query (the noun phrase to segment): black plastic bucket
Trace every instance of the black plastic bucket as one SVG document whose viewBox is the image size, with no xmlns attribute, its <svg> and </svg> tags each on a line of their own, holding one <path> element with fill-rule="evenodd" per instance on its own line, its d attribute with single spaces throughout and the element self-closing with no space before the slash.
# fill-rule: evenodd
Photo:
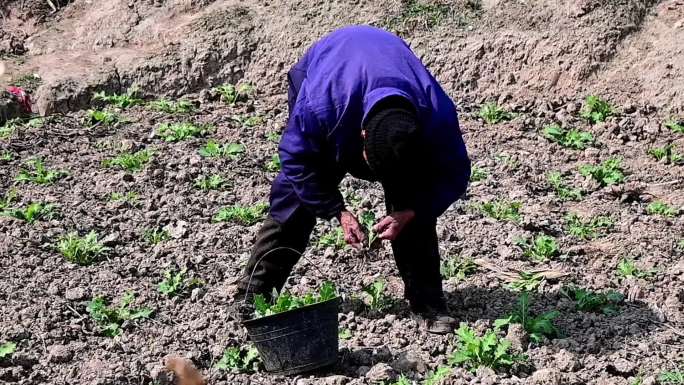
<svg viewBox="0 0 684 385">
<path fill-rule="evenodd" d="M 337 362 L 339 345 L 338 336 L 338 314 L 340 301 L 339 297 L 327 301 L 306 306 L 289 311 L 255 319 L 244 321 L 243 325 L 246 329 L 250 338 L 260 355 L 267 371 L 283 375 L 297 374 L 332 365 Z"/>
</svg>

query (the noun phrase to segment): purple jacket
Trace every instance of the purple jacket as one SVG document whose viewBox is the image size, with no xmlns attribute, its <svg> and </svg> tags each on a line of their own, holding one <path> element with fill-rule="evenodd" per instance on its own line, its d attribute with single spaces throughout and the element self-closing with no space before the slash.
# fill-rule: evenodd
<svg viewBox="0 0 684 385">
<path fill-rule="evenodd" d="M 334 31 L 313 45 L 289 73 L 290 117 L 279 147 L 282 170 L 273 183 L 271 195 L 271 215 L 281 224 L 302 204 L 318 217 L 328 219 L 339 214 L 345 204 L 337 186 L 346 173 L 361 177 L 362 148 L 361 127 L 366 115 L 377 102 L 389 96 L 402 96 L 411 102 L 416 108 L 425 141 L 429 147 L 426 172 L 430 174 L 429 181 L 420 186 L 420 198 L 414 210 L 436 218 L 464 193 L 470 174 L 470 163 L 460 131 L 456 109 L 452 101 L 404 41 L 389 32 L 366 26 L 353 26 Z"/>
</svg>

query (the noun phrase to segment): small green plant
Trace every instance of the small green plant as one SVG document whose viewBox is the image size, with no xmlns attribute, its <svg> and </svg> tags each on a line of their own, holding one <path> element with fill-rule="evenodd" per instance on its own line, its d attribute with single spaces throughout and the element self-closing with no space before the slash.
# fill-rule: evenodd
<svg viewBox="0 0 684 385">
<path fill-rule="evenodd" d="M 122 298 L 118 307 L 107 306 L 107 301 L 101 296 L 94 297 L 88 304 L 86 310 L 98 325 L 100 332 L 106 336 L 113 337 L 120 335 L 124 322 L 149 318 L 153 311 L 148 308 L 135 308 L 131 307 L 135 297 L 134 293 L 128 291 Z"/>
<path fill-rule="evenodd" d="M 181 123 L 165 123 L 160 125 L 157 129 L 156 135 L 160 137 L 167 142 L 177 142 L 191 138 L 195 138 L 203 136 L 213 130 L 213 126 L 209 125 L 198 125 L 188 122 Z"/>
<path fill-rule="evenodd" d="M 220 99 L 224 102 L 230 105 L 234 105 L 239 102 L 244 102 L 252 95 L 254 91 L 254 87 L 248 83 L 244 83 L 236 86 L 229 84 L 225 84 L 214 88 L 213 91 L 220 95 Z"/>
<path fill-rule="evenodd" d="M 11 151 L 7 150 L 0 153 L 0 161 L 7 162 L 9 162 L 13 160 L 14 159 L 14 155 Z"/>
<path fill-rule="evenodd" d="M 506 286 L 511 290 L 517 292 L 529 292 L 536 291 L 544 280 L 544 276 L 540 273 L 528 272 L 521 271 L 518 273 L 519 277 Z"/>
<path fill-rule="evenodd" d="M 586 177 L 590 177 L 597 181 L 602 187 L 619 184 L 623 182 L 625 178 L 622 166 L 622 160 L 619 158 L 611 158 L 598 165 L 581 165 L 579 168 L 580 174 Z"/>
<path fill-rule="evenodd" d="M 232 373 L 253 373 L 258 371 L 260 363 L 258 351 L 253 347 L 241 346 L 243 347 L 230 347 L 225 350 L 221 359 L 215 364 L 214 368 L 220 370 Z"/>
<path fill-rule="evenodd" d="M 59 170 L 50 170 L 45 165 L 43 159 L 39 158 L 35 158 L 26 162 L 26 163 L 21 169 L 15 180 L 20 183 L 25 182 L 29 182 L 42 185 L 47 185 L 51 184 L 65 176 L 66 172 Z"/>
<path fill-rule="evenodd" d="M 23 88 L 23 89 L 31 91 L 33 93 L 42 83 L 42 78 L 37 74 L 25 74 L 13 81 L 12 85 Z"/>
<path fill-rule="evenodd" d="M 210 190 L 217 190 L 225 186 L 227 182 L 223 177 L 217 174 L 208 176 L 204 175 L 198 177 L 195 181 L 194 185 L 198 188 L 205 191 Z"/>
<path fill-rule="evenodd" d="M 259 318 L 300 308 L 306 306 L 327 301 L 338 297 L 336 286 L 331 282 L 327 281 L 321 284 L 316 294 L 312 292 L 307 293 L 303 296 L 295 296 L 286 290 L 281 292 L 280 294 L 274 293 L 272 302 L 270 304 L 262 294 L 256 294 L 254 297 L 255 318 Z"/>
<path fill-rule="evenodd" d="M 340 329 L 338 333 L 338 338 L 343 341 L 351 339 L 352 335 L 351 331 L 348 329 Z"/>
<path fill-rule="evenodd" d="M 2 344 L 0 344 L 0 360 L 2 360 L 11 356 L 16 350 L 16 344 L 13 342 L 9 341 Z"/>
<path fill-rule="evenodd" d="M 471 258 L 465 258 L 457 255 L 449 258 L 441 263 L 440 272 L 443 278 L 449 280 L 454 279 L 457 281 L 462 281 L 468 276 L 476 272 L 477 266 Z"/>
<path fill-rule="evenodd" d="M 624 296 L 621 293 L 611 290 L 604 293 L 591 291 L 583 288 L 571 287 L 565 287 L 561 289 L 561 293 L 575 302 L 577 310 L 589 312 L 600 312 L 606 315 L 616 315 L 619 311 L 619 304 L 624 300 Z"/>
<path fill-rule="evenodd" d="M 583 195 L 581 189 L 576 189 L 571 187 L 566 184 L 561 173 L 557 171 L 552 171 L 547 174 L 547 180 L 548 184 L 552 187 L 556 194 L 561 200 L 566 201 L 576 201 L 581 199 Z"/>
<path fill-rule="evenodd" d="M 518 169 L 520 165 L 520 161 L 518 160 L 516 156 L 505 153 L 502 152 L 495 155 L 494 158 L 496 161 L 504 165 L 509 169 L 513 171 L 517 170 Z"/>
<path fill-rule="evenodd" d="M 111 104 L 121 109 L 125 109 L 133 106 L 143 104 L 143 100 L 137 97 L 138 91 L 136 88 L 131 88 L 124 94 L 115 94 L 107 95 L 105 91 L 96 92 L 93 97 L 93 100 L 97 101 L 101 101 L 107 104 Z"/>
<path fill-rule="evenodd" d="M 635 262 L 633 259 L 623 258 L 618 264 L 616 270 L 616 274 L 620 279 L 629 278 L 633 278 L 646 279 L 652 277 L 658 271 L 654 269 L 644 270 L 637 267 Z"/>
<path fill-rule="evenodd" d="M 669 144 L 662 147 L 655 147 L 648 150 L 647 153 L 652 156 L 659 161 L 663 161 L 666 163 L 677 165 L 684 162 L 684 155 L 680 154 L 675 150 L 676 146 L 672 144 Z"/>
<path fill-rule="evenodd" d="M 595 95 L 591 95 L 586 98 L 584 106 L 580 112 L 580 116 L 588 121 L 593 124 L 603 122 L 609 117 L 615 115 L 614 110 L 612 106 L 606 101 Z"/>
<path fill-rule="evenodd" d="M 440 365 L 434 372 L 430 372 L 426 377 L 423 383 L 425 385 L 438 385 L 442 384 L 442 381 L 446 379 L 450 375 L 453 370 L 452 366 Z"/>
<path fill-rule="evenodd" d="M 523 251 L 524 256 L 538 262 L 545 262 L 554 257 L 560 255 L 560 250 L 555 238 L 544 234 L 540 234 L 532 239 L 519 239 L 516 243 Z"/>
<path fill-rule="evenodd" d="M 679 214 L 679 210 L 670 206 L 665 203 L 661 201 L 653 201 L 647 206 L 646 210 L 648 214 L 653 215 L 659 215 L 667 217 L 674 217 Z"/>
<path fill-rule="evenodd" d="M 272 131 L 265 134 L 267 140 L 274 143 L 279 143 L 281 139 L 281 133 Z"/>
<path fill-rule="evenodd" d="M 161 100 L 152 101 L 148 104 L 149 108 L 155 111 L 157 111 L 171 114 L 188 113 L 192 112 L 196 107 L 190 102 L 185 100 L 174 101 L 170 101 L 166 99 L 159 99 Z"/>
<path fill-rule="evenodd" d="M 496 124 L 503 121 L 511 120 L 513 117 L 513 115 L 495 103 L 487 103 L 480 107 L 479 116 L 488 124 Z"/>
<path fill-rule="evenodd" d="M 237 205 L 228 207 L 221 208 L 213 218 L 213 222 L 237 222 L 247 226 L 252 225 L 262 220 L 268 208 L 268 204 L 260 203 L 253 206 L 246 207 Z"/>
<path fill-rule="evenodd" d="M 17 198 L 17 194 L 15 189 L 9 189 L 0 199 L 0 211 L 4 210 L 11 207 L 14 202 L 16 202 Z"/>
<path fill-rule="evenodd" d="M 89 109 L 86 113 L 86 115 L 84 119 L 84 123 L 92 125 L 114 126 L 118 124 L 121 120 L 119 116 L 116 113 L 106 110 Z"/>
<path fill-rule="evenodd" d="M 594 138 L 591 133 L 575 129 L 566 130 L 557 124 L 551 124 L 543 128 L 543 135 L 548 139 L 561 145 L 562 146 L 578 150 L 582 150 L 588 147 L 594 142 Z"/>
<path fill-rule="evenodd" d="M 521 221 L 520 209 L 523 205 L 519 202 L 511 202 L 504 200 L 494 200 L 496 201 L 483 202 L 476 206 L 483 214 L 500 221 L 508 221 L 516 223 L 520 223 Z"/>
<path fill-rule="evenodd" d="M 151 245 L 155 245 L 167 240 L 170 239 L 170 235 L 167 230 L 160 228 L 149 229 L 145 230 L 143 234 L 143 238 L 147 243 Z"/>
<path fill-rule="evenodd" d="M 342 249 L 347 246 L 346 242 L 344 238 L 344 233 L 341 227 L 338 227 L 333 230 L 323 235 L 319 238 L 318 245 L 320 247 L 332 247 L 335 249 Z"/>
<path fill-rule="evenodd" d="M 396 381 L 389 383 L 385 383 L 383 382 L 378 385 L 415 385 L 415 382 L 411 381 L 409 378 L 402 374 L 399 377 Z"/>
<path fill-rule="evenodd" d="M 367 237 L 367 242 L 368 248 L 371 248 L 376 240 L 378 239 L 378 235 L 373 229 L 376 219 L 375 214 L 371 211 L 364 211 L 359 218 L 360 223 L 364 229 Z"/>
<path fill-rule="evenodd" d="M 265 163 L 265 167 L 266 171 L 273 172 L 279 172 L 281 168 L 281 164 L 280 159 L 278 154 L 273 154 L 270 160 Z"/>
<path fill-rule="evenodd" d="M 662 371 L 658 377 L 658 383 L 665 385 L 680 385 L 684 384 L 684 372 L 680 370 L 675 370 L 671 371 Z"/>
<path fill-rule="evenodd" d="M 478 182 L 484 180 L 488 177 L 488 175 L 487 171 L 477 166 L 472 166 L 471 170 L 470 181 L 471 183 Z"/>
<path fill-rule="evenodd" d="M 0 140 L 4 140 L 8 139 L 13 136 L 17 129 L 21 126 L 22 122 L 20 118 L 11 119 L 6 121 L 4 125 L 0 126 Z"/>
<path fill-rule="evenodd" d="M 111 192 L 109 199 L 111 202 L 121 202 L 126 203 L 134 207 L 139 204 L 139 194 L 133 191 L 129 191 L 125 193 L 117 192 Z"/>
<path fill-rule="evenodd" d="M 0 212 L 0 216 L 9 216 L 26 222 L 32 224 L 39 220 L 49 220 L 54 219 L 57 215 L 56 206 L 52 204 L 47 204 L 36 202 L 29 204 L 25 209 L 13 208 Z"/>
<path fill-rule="evenodd" d="M 158 291 L 161 293 L 170 297 L 174 297 L 191 290 L 196 287 L 202 286 L 205 283 L 201 280 L 196 278 L 190 278 L 186 277 L 187 269 L 183 269 L 177 272 L 171 271 L 166 271 L 164 274 L 164 278 L 158 285 Z"/>
<path fill-rule="evenodd" d="M 530 314 L 530 301 L 528 292 L 522 292 L 518 300 L 517 306 L 512 313 L 507 318 L 498 320 L 494 323 L 499 327 L 513 323 L 522 325 L 529 335 L 531 340 L 535 343 L 541 343 L 544 337 L 550 338 L 554 338 L 559 335 L 559 331 L 553 321 L 560 316 L 560 312 L 556 311 L 551 311 L 543 313 L 536 317 Z"/>
<path fill-rule="evenodd" d="M 666 127 L 676 133 L 684 134 L 684 121 L 678 120 L 674 118 L 670 119 L 664 123 L 665 127 Z"/>
<path fill-rule="evenodd" d="M 262 116 L 258 115 L 236 115 L 231 118 L 237 122 L 241 125 L 245 127 L 255 127 L 263 124 L 265 120 Z"/>
<path fill-rule="evenodd" d="M 392 304 L 391 298 L 386 294 L 386 281 L 380 279 L 367 286 L 362 289 L 362 292 L 368 300 L 367 303 L 368 308 L 373 311 L 382 311 L 390 307 Z"/>
<path fill-rule="evenodd" d="M 494 329 L 487 330 L 482 337 L 478 336 L 473 329 L 464 323 L 461 323 L 459 329 L 456 330 L 457 339 L 456 348 L 447 361 L 451 365 L 463 367 L 474 373 L 481 367 L 487 367 L 494 370 L 509 369 L 514 365 L 526 360 L 525 356 L 515 354 L 510 352 L 512 346 L 511 342 L 499 336 L 500 329 L 495 327 Z"/>
<path fill-rule="evenodd" d="M 98 236 L 95 231 L 91 231 L 82 238 L 75 232 L 71 232 L 60 238 L 59 239 L 56 246 L 58 251 L 64 256 L 67 261 L 84 266 L 89 265 L 104 255 L 109 249 L 98 241 Z"/>
<path fill-rule="evenodd" d="M 567 231 L 572 236 L 582 240 L 595 238 L 609 230 L 613 225 L 613 221 L 610 217 L 604 216 L 600 216 L 594 217 L 584 220 L 574 213 L 570 213 L 565 218 Z"/>
<path fill-rule="evenodd" d="M 102 163 L 104 167 L 116 167 L 129 172 L 136 172 L 141 171 L 144 167 L 152 158 L 154 154 L 152 150 L 144 149 L 134 153 L 124 152 L 111 159 L 104 160 Z"/>
<path fill-rule="evenodd" d="M 199 155 L 212 158 L 223 157 L 235 160 L 239 159 L 245 151 L 245 146 L 241 144 L 234 143 L 224 144 L 222 145 L 217 142 L 213 140 L 209 140 L 204 147 L 199 150 Z"/>
</svg>

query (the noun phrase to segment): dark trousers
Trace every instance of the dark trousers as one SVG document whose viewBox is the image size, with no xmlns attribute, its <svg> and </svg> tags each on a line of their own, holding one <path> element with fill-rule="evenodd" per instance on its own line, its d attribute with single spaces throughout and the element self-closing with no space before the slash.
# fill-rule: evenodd
<svg viewBox="0 0 684 385">
<path fill-rule="evenodd" d="M 305 250 L 315 223 L 315 217 L 304 208 L 300 206 L 285 223 L 279 223 L 269 216 L 260 229 L 249 261 L 238 286 L 244 293 L 249 285 L 249 292 L 263 294 L 267 296 L 274 290 L 280 291 L 294 266 L 299 261 L 299 254 L 287 249 L 276 249 L 282 247 L 294 249 L 301 253 Z M 441 310 L 445 308 L 440 271 L 440 259 L 436 229 L 436 220 L 417 217 L 405 227 L 396 240 L 392 241 L 392 247 L 397 266 L 405 285 L 405 297 L 409 302 L 413 311 L 420 312 L 431 310 Z"/>
</svg>

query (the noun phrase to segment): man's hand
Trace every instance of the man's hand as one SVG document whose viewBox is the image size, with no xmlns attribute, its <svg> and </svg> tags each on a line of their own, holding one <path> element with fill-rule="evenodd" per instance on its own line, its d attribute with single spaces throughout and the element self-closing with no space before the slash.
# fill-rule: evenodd
<svg viewBox="0 0 684 385">
<path fill-rule="evenodd" d="M 344 234 L 345 241 L 357 250 L 362 248 L 362 245 L 365 240 L 365 236 L 357 219 L 351 212 L 344 210 L 346 211 L 342 211 L 339 218 Z"/>
<path fill-rule="evenodd" d="M 415 216 L 415 212 L 412 210 L 405 210 L 403 211 L 397 211 L 392 213 L 385 217 L 372 228 L 378 235 L 379 239 L 394 241 L 404 228 Z"/>
</svg>

